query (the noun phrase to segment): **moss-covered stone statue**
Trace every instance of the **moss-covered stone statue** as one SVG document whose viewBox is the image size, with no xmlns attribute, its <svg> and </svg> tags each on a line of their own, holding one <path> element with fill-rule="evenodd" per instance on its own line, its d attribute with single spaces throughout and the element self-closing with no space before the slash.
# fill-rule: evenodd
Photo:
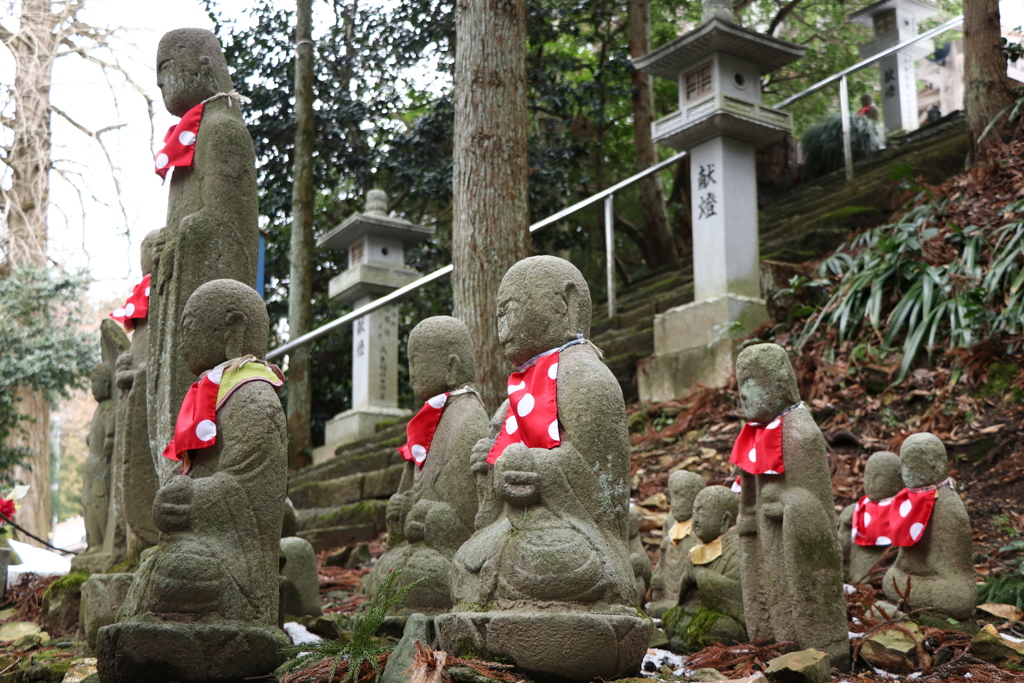
<svg viewBox="0 0 1024 683">
<path fill-rule="evenodd" d="M 733 528 L 738 514 L 739 500 L 735 493 L 723 486 L 710 486 L 700 491 L 693 504 L 693 534 L 697 541 L 688 552 L 689 568 L 684 578 L 683 590 L 693 588 L 699 599 L 699 609 L 683 631 L 674 635 L 685 644 L 686 649 L 695 651 L 714 641 L 729 644 L 747 641 L 747 635 L 744 627 L 743 594 L 740 578 L 740 558 L 739 537 Z"/>
<path fill-rule="evenodd" d="M 913 544 L 900 548 L 896 560 L 884 576 L 883 587 L 886 596 L 895 604 L 910 586 L 908 608 L 932 610 L 957 620 L 969 619 L 975 609 L 977 598 L 972 560 L 972 538 L 970 521 L 965 507 L 948 479 L 948 461 L 944 445 L 935 435 L 928 433 L 913 434 L 905 440 L 900 451 L 903 480 L 909 492 L 924 496 L 933 496 L 934 506 L 922 529 L 911 527 L 909 534 L 918 538 Z M 894 505 L 916 504 L 916 495 L 901 503 L 898 498 Z M 905 507 L 895 513 L 907 518 L 912 511 Z"/>
<path fill-rule="evenodd" d="M 842 558 L 838 541 L 826 443 L 808 408 L 801 402 L 794 372 L 784 349 L 774 344 L 758 344 L 741 351 L 735 364 L 743 413 L 749 421 L 736 444 L 745 438 L 749 427 L 755 448 L 734 449 L 733 462 L 743 468 L 737 529 L 741 542 L 744 609 L 748 634 L 753 639 L 767 638 L 795 643 L 795 649 L 817 648 L 829 654 L 832 666 L 845 670 L 851 664 L 842 576 Z M 774 458 L 783 462 L 770 465 L 776 473 L 750 474 L 750 469 L 763 469 Z"/>
<path fill-rule="evenodd" d="M 424 319 L 410 333 L 408 344 L 409 371 L 414 393 L 425 405 L 408 427 L 408 442 L 402 449 L 407 460 L 398 492 L 388 502 L 389 548 L 363 581 L 371 596 L 389 572 L 402 568 L 398 586 L 418 581 L 397 610 L 400 615 L 419 613 L 432 616 L 450 609 L 453 603 L 448 580 L 452 558 L 460 546 L 472 535 L 477 508 L 476 486 L 470 460 L 474 445 L 488 434 L 488 417 L 472 385 L 476 374 L 472 341 L 465 323 L 453 317 L 438 316 Z"/>
<path fill-rule="evenodd" d="M 201 285 L 188 300 L 181 321 L 181 357 L 186 366 L 200 380 L 188 398 L 195 410 L 183 411 L 176 424 L 175 443 L 194 433 L 210 445 L 178 454 L 189 474 L 174 476 L 158 490 L 153 507 L 160 540 L 157 550 L 140 565 L 123 606 L 119 623 L 99 629 L 97 646 L 99 672 L 104 683 L 154 682 L 225 683 L 268 674 L 280 663 L 280 648 L 289 641 L 277 627 L 278 609 L 279 544 L 286 491 L 287 459 L 285 418 L 276 391 L 278 375 L 263 362 L 268 338 L 268 317 L 264 303 L 254 290 L 236 281 L 221 279 Z M 216 404 L 206 402 L 203 396 L 215 396 Z"/>
<path fill-rule="evenodd" d="M 875 565 L 889 546 L 883 545 L 859 545 L 854 537 L 853 522 L 854 514 L 858 503 L 847 505 L 840 514 L 839 523 L 839 538 L 842 550 L 846 577 L 853 582 L 861 582 Z M 892 498 L 904 487 L 901 471 L 901 462 L 899 456 L 886 450 L 874 454 L 868 458 L 864 472 L 864 494 L 870 502 L 883 502 Z"/>
<path fill-rule="evenodd" d="M 498 292 L 498 335 L 505 357 L 520 369 L 508 382 L 509 397 L 492 421 L 491 445 L 474 449 L 474 471 L 489 479 L 490 492 L 481 502 L 477 531 L 454 556 L 450 587 L 457 606 L 434 620 L 443 650 L 455 653 L 474 651 L 487 657 L 507 657 L 537 677 L 584 681 L 628 675 L 638 671 L 652 628 L 649 620 L 637 615 L 637 594 L 628 548 L 629 447 L 624 404 L 620 387 L 589 341 L 591 302 L 587 282 L 573 265 L 555 257 L 537 256 L 518 262 L 505 274 Z"/>
<path fill-rule="evenodd" d="M 638 600 L 637 606 L 642 609 L 645 603 L 652 575 L 652 564 L 650 558 L 643 545 L 640 535 L 640 519 L 636 511 L 631 509 L 629 515 L 629 556 L 636 586 Z"/>
<path fill-rule="evenodd" d="M 692 518 L 694 501 L 698 493 L 705 488 L 706 484 L 702 476 L 693 472 L 682 470 L 670 474 L 668 484 L 671 507 L 663 525 L 663 535 L 658 562 L 651 579 L 652 597 L 646 613 L 655 618 L 662 618 L 668 610 L 675 609 L 669 620 L 681 629 L 697 610 L 698 602 L 695 586 L 689 581 L 690 590 L 683 592 L 683 586 L 689 565 L 689 550 L 698 542 L 692 532 Z"/>
<path fill-rule="evenodd" d="M 157 79 L 167 111 L 180 118 L 205 101 L 195 139 L 193 165 L 174 168 L 170 181 L 166 227 L 160 231 L 153 248 L 154 265 L 149 312 L 149 361 L 146 388 L 151 452 L 159 456 L 173 436 L 178 408 L 193 380 L 179 352 L 183 332 L 180 322 L 187 299 L 202 283 L 221 278 L 230 278 L 255 287 L 258 255 L 258 203 L 253 142 L 245 126 L 231 80 L 220 44 L 212 33 L 198 29 L 180 29 L 166 33 L 160 41 L 157 57 Z M 160 462 L 161 485 L 174 475 L 174 467 Z"/>
<path fill-rule="evenodd" d="M 85 552 L 74 558 L 72 563 L 75 568 L 93 572 L 104 571 L 125 558 L 125 537 L 123 520 L 118 518 L 113 502 L 116 473 L 114 452 L 118 404 L 113 389 L 115 364 L 119 355 L 128 348 L 129 339 L 117 323 L 109 319 L 101 322 L 101 363 L 96 366 L 91 374 L 92 392 L 98 404 L 93 416 L 87 441 L 89 452 L 83 468 L 83 508 L 88 546 Z"/>
</svg>

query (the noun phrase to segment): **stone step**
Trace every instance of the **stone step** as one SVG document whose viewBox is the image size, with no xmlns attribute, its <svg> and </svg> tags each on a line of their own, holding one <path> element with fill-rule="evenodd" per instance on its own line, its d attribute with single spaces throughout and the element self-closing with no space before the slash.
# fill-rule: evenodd
<svg viewBox="0 0 1024 683">
<path fill-rule="evenodd" d="M 305 468 L 290 477 L 289 486 L 295 487 L 308 483 L 328 480 L 374 470 L 383 469 L 397 464 L 401 464 L 402 460 L 396 448 L 404 443 L 406 423 L 402 422 L 382 430 L 375 435 L 355 444 L 339 448 L 335 457 L 325 462 Z"/>
<path fill-rule="evenodd" d="M 296 511 L 297 526 L 300 532 L 335 527 L 371 525 L 382 531 L 386 529 L 386 516 L 387 500 L 370 499 L 335 507 L 309 508 Z"/>
<path fill-rule="evenodd" d="M 405 464 L 396 464 L 385 468 L 336 478 L 317 481 L 308 481 L 291 487 L 288 494 L 296 509 L 339 507 L 367 499 L 385 499 L 397 491 Z"/>
<path fill-rule="evenodd" d="M 312 545 L 315 552 L 370 542 L 377 538 L 380 532 L 373 524 L 368 525 L 346 526 L 300 531 L 297 535 L 306 540 Z"/>
</svg>

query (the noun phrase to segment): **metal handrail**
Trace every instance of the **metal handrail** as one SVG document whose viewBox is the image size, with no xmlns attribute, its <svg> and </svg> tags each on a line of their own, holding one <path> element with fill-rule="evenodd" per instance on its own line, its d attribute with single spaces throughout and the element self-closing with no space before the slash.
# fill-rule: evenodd
<svg viewBox="0 0 1024 683">
<path fill-rule="evenodd" d="M 395 303 L 424 286 L 449 275 L 453 270 L 453 265 L 447 265 L 361 307 L 268 352 L 266 358 L 270 360 L 280 357 L 297 348 L 328 335 L 340 327 L 388 305 Z M 529 229 L 531 233 L 535 232 L 556 222 L 567 216 L 612 196 L 616 192 L 627 187 L 644 178 L 660 171 L 685 157 L 687 152 L 679 152 L 671 157 L 632 176 L 618 183 L 531 225 Z M 606 229 L 606 250 L 608 254 L 609 288 L 609 307 L 614 308 L 614 253 L 613 226 L 609 218 L 610 205 L 606 203 L 605 217 Z"/>
</svg>

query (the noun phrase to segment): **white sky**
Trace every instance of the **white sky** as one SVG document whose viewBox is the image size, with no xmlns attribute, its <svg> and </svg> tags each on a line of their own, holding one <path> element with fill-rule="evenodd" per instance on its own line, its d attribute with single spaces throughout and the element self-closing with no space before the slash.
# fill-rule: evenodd
<svg viewBox="0 0 1024 683">
<path fill-rule="evenodd" d="M 94 280 L 89 292 L 94 303 L 120 297 L 140 278 L 138 244 L 148 231 L 163 226 L 166 213 L 166 190 L 153 170 L 153 152 L 150 146 L 150 126 L 143 99 L 124 87 L 116 88 L 116 99 L 99 70 L 74 57 L 66 57 L 56 64 L 52 92 L 53 103 L 90 129 L 125 123 L 123 130 L 107 135 L 118 171 L 127 217 L 127 232 L 109 170 L 100 149 L 58 116 L 53 116 L 54 159 L 72 159 L 86 178 L 92 192 L 104 203 L 88 200 L 83 209 L 75 192 L 55 174 L 51 174 L 50 257 L 70 268 L 87 268 Z M 213 28 L 199 0 L 89 0 L 82 18 L 96 26 L 119 26 L 132 29 L 127 38 L 135 45 L 121 44 L 123 63 L 154 100 L 156 142 L 175 120 L 165 111 L 155 81 L 153 64 L 160 35 L 169 30 L 185 27 Z M 1000 4 L 1004 26 L 1015 27 L 1024 24 L 1024 0 L 1003 0 Z M 250 5 L 243 0 L 221 0 L 220 7 L 240 13 Z M 0 82 L 10 82 L 11 67 L 0 58 Z M 279 0 L 284 5 L 293 5 L 292 0 Z"/>
</svg>

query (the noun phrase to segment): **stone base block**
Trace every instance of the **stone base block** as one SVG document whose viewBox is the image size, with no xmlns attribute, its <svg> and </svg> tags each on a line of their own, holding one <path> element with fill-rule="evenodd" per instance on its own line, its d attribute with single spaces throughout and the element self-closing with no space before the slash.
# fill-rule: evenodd
<svg viewBox="0 0 1024 683">
<path fill-rule="evenodd" d="M 80 621 L 79 626 L 91 649 L 95 649 L 97 645 L 97 633 L 100 628 L 117 622 L 124 602 L 135 575 L 131 573 L 118 573 L 114 574 L 93 574 L 82 586 L 81 595 Z"/>
<path fill-rule="evenodd" d="M 412 412 L 402 409 L 371 406 L 367 408 L 349 410 L 337 415 L 325 424 L 325 446 L 313 450 L 313 464 L 319 464 L 334 457 L 337 448 L 353 443 L 372 436 L 376 433 L 378 424 L 382 422 L 409 418 Z"/>
<path fill-rule="evenodd" d="M 671 309 L 655 317 L 654 330 L 655 354 L 639 363 L 637 377 L 640 400 L 646 402 L 657 402 L 671 400 L 685 393 L 697 384 L 708 386 L 722 386 L 727 382 L 734 368 L 736 345 L 733 341 L 737 334 L 750 333 L 769 319 L 764 300 L 728 295 L 716 299 L 688 304 Z"/>
<path fill-rule="evenodd" d="M 271 628 L 222 625 L 132 621 L 106 626 L 99 630 L 97 646 L 98 669 L 101 680 L 106 683 L 240 683 L 247 678 L 268 675 L 285 660 L 279 651 L 290 643 L 283 631 Z"/>
<path fill-rule="evenodd" d="M 539 680 L 591 681 L 637 675 L 653 629 L 651 621 L 640 617 L 594 614 L 524 612 L 488 613 L 450 613 L 435 617 L 435 626 L 442 649 L 457 656 L 475 652 L 484 658 L 507 657 Z"/>
</svg>

